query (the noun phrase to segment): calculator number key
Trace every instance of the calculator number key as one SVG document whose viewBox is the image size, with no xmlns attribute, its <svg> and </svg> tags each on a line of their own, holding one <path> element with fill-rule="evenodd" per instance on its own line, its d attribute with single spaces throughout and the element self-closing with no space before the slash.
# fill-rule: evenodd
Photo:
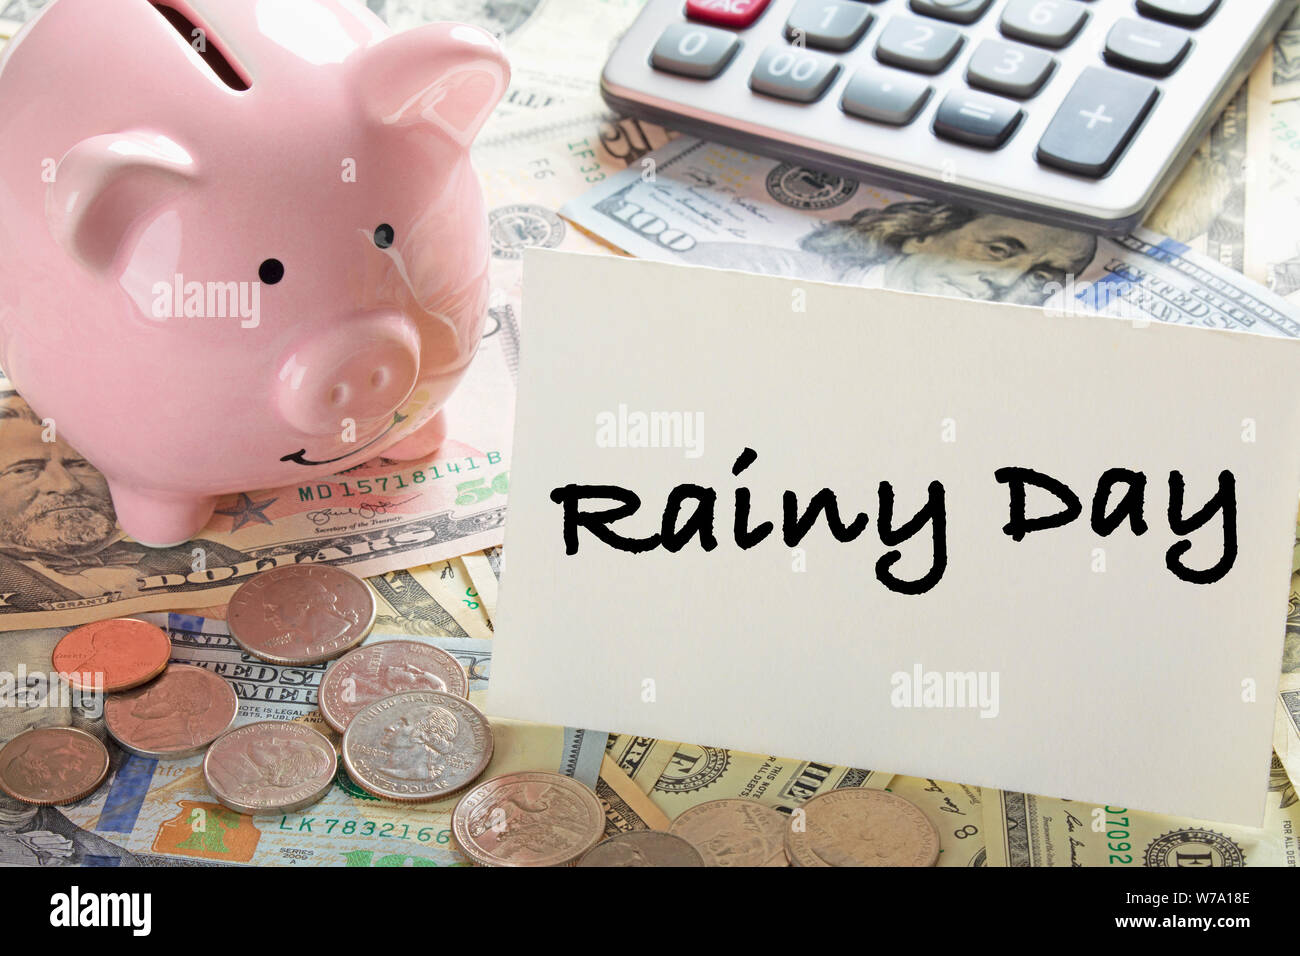
<svg viewBox="0 0 1300 956">
<path fill-rule="evenodd" d="M 1013 0 L 1007 6 L 1000 21 L 1000 29 L 1003 35 L 1009 38 L 1052 48 L 1062 48 L 1074 39 L 1087 18 L 1087 11 L 1078 0 Z"/>
<path fill-rule="evenodd" d="M 742 29 L 751 25 L 763 12 L 771 0 L 686 0 L 686 16 L 696 20 L 732 29 Z"/>
<path fill-rule="evenodd" d="M 968 64 L 966 78 L 972 87 L 1019 98 L 1028 98 L 1037 94 L 1054 69 L 1055 61 L 1050 55 L 1040 50 L 990 39 L 982 41 L 973 54 Z"/>
<path fill-rule="evenodd" d="M 855 0 L 800 0 L 787 21 L 784 34 L 795 46 L 806 46 L 836 51 L 848 50 L 859 41 L 872 22 L 873 15 L 862 3 Z"/>
<path fill-rule="evenodd" d="M 1000 148 L 1008 140 L 1019 124 L 1024 112 L 1012 103 L 953 89 L 940 104 L 933 121 L 933 131 L 939 136 L 970 145 L 993 149 Z"/>
<path fill-rule="evenodd" d="M 1107 36 L 1104 53 L 1107 62 L 1125 69 L 1161 76 L 1170 74 L 1183 59 L 1191 45 L 1191 38 L 1180 30 L 1147 21 L 1126 18 L 1116 22 Z"/>
<path fill-rule="evenodd" d="M 735 35 L 727 31 L 689 23 L 675 23 L 666 28 L 652 50 L 651 63 L 656 69 L 685 76 L 706 79 L 716 76 L 729 64 L 741 45 Z"/>
<path fill-rule="evenodd" d="M 1093 178 L 1100 178 L 1108 173 L 1151 109 L 1157 97 L 1157 87 L 1149 81 L 1099 67 L 1088 67 L 1083 71 L 1054 116 L 1038 145 L 1037 159 L 1041 163 Z"/>
<path fill-rule="evenodd" d="M 750 87 L 756 92 L 801 103 L 814 102 L 822 96 L 840 70 L 836 60 L 824 54 L 777 44 L 769 47 L 761 54 L 750 79 Z"/>
<path fill-rule="evenodd" d="M 993 0 L 910 0 L 910 7 L 913 12 L 923 15 L 965 24 L 972 24 L 985 13 Z"/>
<path fill-rule="evenodd" d="M 962 46 L 963 36 L 959 31 L 946 25 L 896 17 L 890 21 L 877 42 L 875 56 L 880 62 L 927 74 L 937 74 L 947 67 Z"/>
</svg>

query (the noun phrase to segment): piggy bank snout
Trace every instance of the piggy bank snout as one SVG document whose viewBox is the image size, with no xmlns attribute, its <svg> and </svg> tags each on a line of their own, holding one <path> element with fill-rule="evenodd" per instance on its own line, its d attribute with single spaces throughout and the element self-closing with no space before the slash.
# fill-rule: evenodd
<svg viewBox="0 0 1300 956">
<path fill-rule="evenodd" d="M 348 322 L 325 333 L 316 333 L 291 353 L 281 367 L 278 385 L 278 408 L 288 423 L 302 432 L 315 435 L 338 435 L 352 425 L 363 428 L 388 419 L 399 409 L 416 384 L 419 365 L 419 341 L 415 329 L 401 316 L 372 316 L 362 320 Z"/>
</svg>

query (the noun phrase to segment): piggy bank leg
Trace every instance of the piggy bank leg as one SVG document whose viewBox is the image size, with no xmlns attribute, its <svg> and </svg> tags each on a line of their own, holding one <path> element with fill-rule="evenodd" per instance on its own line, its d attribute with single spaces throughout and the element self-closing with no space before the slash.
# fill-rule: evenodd
<svg viewBox="0 0 1300 956">
<path fill-rule="evenodd" d="M 440 410 L 436 415 L 409 435 L 388 448 L 382 453 L 383 457 L 398 461 L 408 461 L 426 459 L 432 456 L 441 446 L 446 438 L 447 430 L 445 411 Z"/>
<path fill-rule="evenodd" d="M 216 497 L 186 497 L 166 496 L 110 483 L 110 489 L 119 524 L 125 532 L 141 544 L 157 548 L 171 547 L 191 539 L 205 526 L 212 516 L 217 501 Z"/>
</svg>

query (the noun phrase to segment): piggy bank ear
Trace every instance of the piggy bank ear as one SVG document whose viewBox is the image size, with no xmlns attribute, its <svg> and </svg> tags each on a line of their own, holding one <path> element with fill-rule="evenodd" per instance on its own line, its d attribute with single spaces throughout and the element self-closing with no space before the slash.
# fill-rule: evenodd
<svg viewBox="0 0 1300 956">
<path fill-rule="evenodd" d="M 79 142 L 60 160 L 46 194 L 46 219 L 54 238 L 70 255 L 89 270 L 100 271 L 109 267 L 133 225 L 182 189 L 195 173 L 195 162 L 183 148 L 164 136 L 142 132 L 124 132 L 96 136 Z"/>
<path fill-rule="evenodd" d="M 495 38 L 479 28 L 457 23 L 434 23 L 391 36 L 363 51 L 359 67 L 361 92 L 368 112 L 386 124 L 428 123 L 444 131 L 457 145 L 468 146 L 507 88 L 510 74 L 508 62 Z"/>
</svg>

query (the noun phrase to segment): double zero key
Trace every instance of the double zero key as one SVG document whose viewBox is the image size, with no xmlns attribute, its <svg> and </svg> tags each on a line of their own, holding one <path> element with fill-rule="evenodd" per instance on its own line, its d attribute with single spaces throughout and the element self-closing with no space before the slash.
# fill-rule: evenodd
<svg viewBox="0 0 1300 956">
<path fill-rule="evenodd" d="M 1065 98 L 1038 144 L 1037 159 L 1041 163 L 1085 176 L 1099 178 L 1109 172 L 1151 109 L 1158 95 L 1156 86 L 1147 80 L 1099 67 L 1087 67 Z"/>
</svg>

